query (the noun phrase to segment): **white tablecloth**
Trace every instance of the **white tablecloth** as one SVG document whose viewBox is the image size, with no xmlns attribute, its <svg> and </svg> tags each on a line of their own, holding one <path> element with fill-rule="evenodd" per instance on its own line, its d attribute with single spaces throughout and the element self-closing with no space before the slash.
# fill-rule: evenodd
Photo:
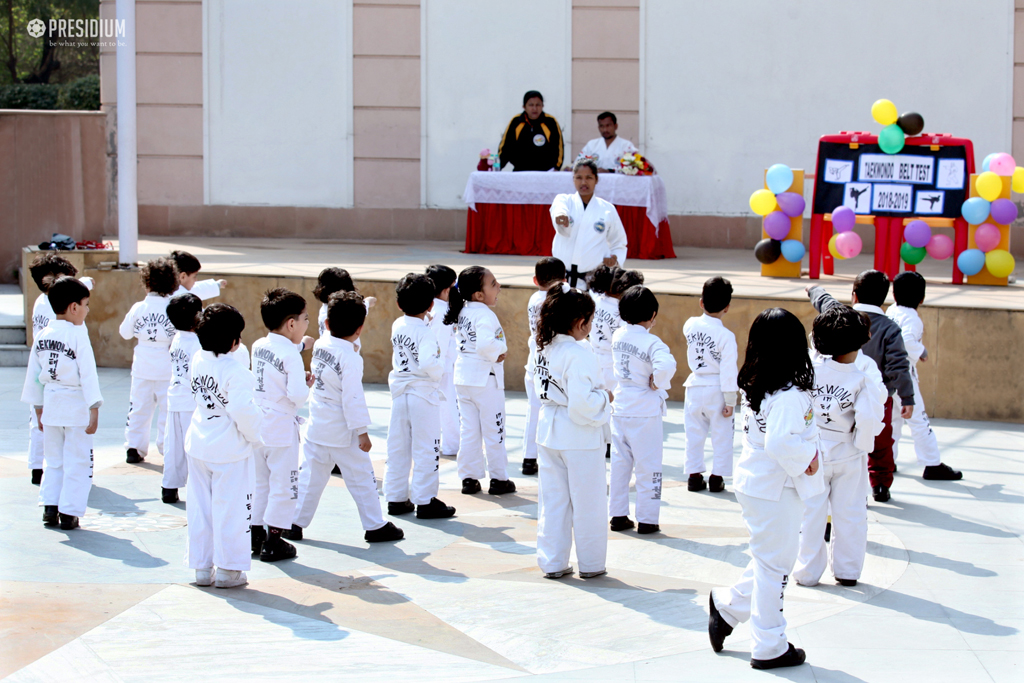
<svg viewBox="0 0 1024 683">
<path fill-rule="evenodd" d="M 475 211 L 475 203 L 550 205 L 558 194 L 575 192 L 571 172 L 489 172 L 473 171 L 469 177 L 463 196 L 465 202 Z M 667 218 L 667 200 L 664 182 L 659 176 L 628 176 L 621 174 L 601 173 L 594 193 L 599 197 L 616 205 L 645 207 L 647 216 L 656 227 Z"/>
</svg>

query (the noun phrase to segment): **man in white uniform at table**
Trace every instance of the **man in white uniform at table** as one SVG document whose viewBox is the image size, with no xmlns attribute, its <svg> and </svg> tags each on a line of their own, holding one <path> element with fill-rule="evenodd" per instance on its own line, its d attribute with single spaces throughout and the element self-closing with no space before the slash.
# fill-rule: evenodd
<svg viewBox="0 0 1024 683">
<path fill-rule="evenodd" d="M 630 141 L 617 136 L 617 118 L 614 113 L 605 111 L 598 115 L 597 120 L 600 137 L 589 141 L 580 152 L 581 156 L 596 158 L 599 172 L 614 172 L 620 167 L 620 158 L 626 154 L 637 153 L 637 149 Z"/>
<path fill-rule="evenodd" d="M 623 266 L 627 252 L 627 236 L 614 204 L 593 195 L 599 178 L 597 164 L 591 159 L 580 157 L 573 166 L 573 179 L 577 192 L 573 194 L 558 194 L 549 209 L 556 233 L 552 245 L 552 255 L 565 263 L 567 268 L 566 279 L 571 287 L 586 289 L 586 274 L 603 264 L 609 266 Z"/>
</svg>

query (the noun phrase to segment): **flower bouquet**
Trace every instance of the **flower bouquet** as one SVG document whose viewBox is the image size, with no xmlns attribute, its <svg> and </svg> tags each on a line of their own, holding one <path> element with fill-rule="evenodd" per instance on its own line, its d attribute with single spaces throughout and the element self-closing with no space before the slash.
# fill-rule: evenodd
<svg viewBox="0 0 1024 683">
<path fill-rule="evenodd" d="M 654 174 L 654 168 L 645 157 L 638 153 L 624 155 L 620 160 L 620 165 L 616 172 L 623 174 L 637 176 L 645 176 Z"/>
</svg>

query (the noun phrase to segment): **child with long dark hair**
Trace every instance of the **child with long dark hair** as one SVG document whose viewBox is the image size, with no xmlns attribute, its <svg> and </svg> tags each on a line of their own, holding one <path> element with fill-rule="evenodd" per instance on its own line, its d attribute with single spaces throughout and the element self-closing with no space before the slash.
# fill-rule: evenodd
<svg viewBox="0 0 1024 683">
<path fill-rule="evenodd" d="M 734 487 L 750 537 L 752 559 L 739 581 L 727 589 L 712 589 L 710 600 L 709 635 L 713 649 L 718 653 L 736 625 L 750 619 L 752 640 L 751 666 L 760 670 L 801 665 L 806 659 L 804 651 L 787 642 L 783 609 L 783 594 L 797 556 L 804 501 L 823 492 L 822 476 L 818 475 L 820 442 L 812 401 L 814 374 L 807 346 L 805 329 L 796 316 L 782 308 L 771 308 L 758 315 L 750 329 L 745 361 L 738 375 L 738 385 L 745 394 L 743 452 L 735 468 Z"/>
</svg>

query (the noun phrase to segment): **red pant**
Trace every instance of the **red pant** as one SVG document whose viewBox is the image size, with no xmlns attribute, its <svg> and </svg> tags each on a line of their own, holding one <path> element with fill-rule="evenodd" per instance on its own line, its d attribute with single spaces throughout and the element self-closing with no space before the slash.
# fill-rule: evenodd
<svg viewBox="0 0 1024 683">
<path fill-rule="evenodd" d="M 892 422 L 893 399 L 890 395 L 885 404 L 884 411 L 884 425 L 882 431 L 875 437 L 874 450 L 868 454 L 868 467 L 871 486 L 875 487 L 880 485 L 890 489 L 892 484 L 895 467 L 893 451 L 894 444 Z"/>
</svg>

